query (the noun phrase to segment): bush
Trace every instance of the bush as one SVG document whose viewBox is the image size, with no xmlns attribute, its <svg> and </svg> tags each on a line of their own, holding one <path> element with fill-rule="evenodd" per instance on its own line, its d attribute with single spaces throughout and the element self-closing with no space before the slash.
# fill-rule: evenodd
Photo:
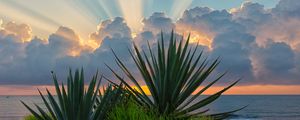
<svg viewBox="0 0 300 120">
<path fill-rule="evenodd" d="M 129 79 L 134 84 L 136 88 L 132 87 L 129 82 L 125 80 L 123 76 L 111 68 L 109 67 L 117 79 L 124 83 L 131 92 L 139 104 L 150 110 L 153 110 L 161 116 L 166 116 L 181 119 L 185 119 L 200 116 L 204 116 L 210 110 L 208 109 L 199 112 L 198 110 L 213 102 L 217 99 L 227 90 L 236 84 L 238 80 L 216 93 L 201 100 L 197 99 L 201 95 L 209 88 L 221 79 L 226 74 L 224 73 L 217 76 L 207 85 L 199 91 L 196 91 L 204 81 L 207 81 L 212 72 L 213 72 L 220 62 L 218 58 L 211 62 L 207 61 L 207 58 L 203 58 L 202 52 L 198 52 L 198 45 L 194 48 L 189 46 L 189 36 L 184 43 L 182 39 L 178 44 L 175 35 L 172 31 L 168 47 L 164 40 L 163 34 L 161 34 L 161 40 L 157 42 L 156 51 L 152 50 L 152 47 L 148 44 L 147 52 L 143 50 L 139 50 L 137 46 L 134 43 L 134 50 L 129 52 L 142 77 L 141 81 L 138 81 L 134 76 L 130 70 L 114 52 L 117 64 L 122 71 Z M 226 117 L 237 110 L 233 110 L 228 112 L 208 115 L 214 118 L 219 119 Z M 150 92 L 150 98 L 146 93 L 145 89 L 142 89 L 142 84 L 146 85 Z M 193 93 L 197 94 L 192 95 Z"/>
<path fill-rule="evenodd" d="M 53 79 L 56 90 L 56 93 L 59 100 L 55 100 L 53 95 L 47 90 L 47 98 L 39 91 L 41 97 L 46 107 L 47 112 L 39 106 L 35 104 L 37 111 L 35 111 L 22 101 L 21 101 L 24 105 L 32 114 L 36 118 L 40 120 L 89 120 L 101 120 L 106 119 L 107 113 L 111 111 L 115 104 L 119 102 L 124 96 L 123 92 L 125 92 L 122 87 L 122 85 L 109 85 L 104 89 L 102 94 L 99 90 L 100 80 L 99 82 L 97 73 L 92 79 L 87 89 L 84 88 L 84 75 L 83 71 L 76 70 L 74 77 L 70 69 L 69 75 L 67 81 L 67 88 L 62 84 L 60 89 L 57 78 L 55 74 L 53 74 Z M 28 116 L 28 120 L 34 117 Z"/>
<path fill-rule="evenodd" d="M 28 115 L 24 117 L 24 120 L 39 120 L 34 116 L 32 115 Z"/>
<path fill-rule="evenodd" d="M 146 109 L 142 106 L 141 106 L 132 99 L 128 99 L 127 101 L 124 101 L 120 104 L 116 105 L 116 107 L 112 109 L 112 110 L 108 115 L 108 120 L 168 120 L 171 118 L 164 117 L 160 117 L 156 114 L 151 111 L 150 111 Z"/>
</svg>

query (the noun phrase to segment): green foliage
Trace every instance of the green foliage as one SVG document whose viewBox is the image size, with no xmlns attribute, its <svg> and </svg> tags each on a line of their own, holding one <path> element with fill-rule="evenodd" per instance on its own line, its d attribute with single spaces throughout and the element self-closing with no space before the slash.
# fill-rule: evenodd
<svg viewBox="0 0 300 120">
<path fill-rule="evenodd" d="M 46 107 L 47 111 L 46 111 L 39 106 L 35 104 L 38 111 L 35 111 L 22 101 L 21 101 L 24 105 L 33 115 L 36 119 L 41 120 L 102 120 L 106 118 L 107 114 L 116 103 L 119 102 L 123 95 L 124 90 L 122 89 L 122 85 L 116 86 L 108 85 L 105 90 L 104 88 L 102 94 L 100 91 L 98 92 L 100 84 L 101 78 L 98 82 L 98 74 L 94 75 L 87 89 L 85 91 L 84 84 L 84 75 L 83 71 L 76 70 L 74 75 L 74 77 L 70 69 L 69 75 L 67 79 L 67 86 L 66 89 L 63 83 L 60 89 L 56 75 L 52 74 L 58 100 L 55 100 L 54 96 L 50 93 L 48 89 L 46 90 L 48 95 L 46 97 L 39 91 L 41 97 Z"/>
<path fill-rule="evenodd" d="M 131 99 L 127 99 L 129 100 L 123 102 L 120 104 L 116 105 L 116 106 L 108 115 L 108 119 L 111 120 L 169 120 L 169 119 L 165 117 L 165 118 L 157 116 L 156 114 L 151 111 L 150 111 L 146 109 L 142 106 L 141 106 L 135 101 Z"/>
<path fill-rule="evenodd" d="M 146 84 L 151 94 L 150 98 L 140 86 L 144 83 L 139 82 L 114 52 L 117 64 L 122 71 L 127 76 L 137 89 L 135 89 L 119 74 L 109 67 L 109 68 L 113 73 L 132 93 L 138 103 L 150 110 L 155 110 L 155 112 L 161 116 L 171 116 L 177 119 L 184 119 L 192 117 L 203 116 L 209 109 L 198 111 L 202 108 L 211 103 L 221 96 L 221 94 L 236 84 L 239 81 L 237 81 L 220 91 L 201 100 L 197 99 L 200 95 L 223 77 L 225 73 L 219 75 L 211 82 L 199 91 L 196 91 L 203 82 L 207 80 L 209 76 L 214 70 L 220 62 L 218 58 L 210 63 L 206 58 L 203 60 L 203 52 L 197 55 L 198 46 L 192 49 L 189 45 L 190 36 L 188 37 L 185 43 L 181 40 L 178 44 L 174 34 L 172 31 L 171 37 L 169 41 L 169 45 L 165 48 L 165 44 L 163 34 L 161 34 L 161 40 L 157 44 L 157 52 L 155 54 L 148 42 L 148 47 L 149 53 L 147 53 L 143 50 L 139 50 L 137 46 L 134 43 L 134 52 L 129 51 L 142 77 L 142 81 Z M 216 119 L 220 119 L 224 118 L 233 112 L 238 111 L 236 110 L 224 113 L 212 114 L 208 116 Z M 193 92 L 197 93 L 192 96 Z"/>
<path fill-rule="evenodd" d="M 25 116 L 24 119 L 25 120 L 38 120 L 35 116 L 31 115 L 27 115 L 29 116 Z"/>
<path fill-rule="evenodd" d="M 84 76 L 83 71 L 76 70 L 74 77 L 70 69 L 66 88 L 63 84 L 59 85 L 55 74 L 52 74 L 56 91 L 57 99 L 47 90 L 47 96 L 45 96 L 39 91 L 41 97 L 45 105 L 45 110 L 35 104 L 37 110 L 35 111 L 22 101 L 24 105 L 32 114 L 32 116 L 28 116 L 24 119 L 50 120 L 102 120 L 106 119 L 117 120 L 133 120 L 137 119 L 150 120 L 169 120 L 180 119 L 203 120 L 222 119 L 227 117 L 232 113 L 244 108 L 222 113 L 212 114 L 206 114 L 210 109 L 199 110 L 217 99 L 227 90 L 234 86 L 238 81 L 231 84 L 218 92 L 203 99 L 198 99 L 203 93 L 221 79 L 225 73 L 219 75 L 205 86 L 197 92 L 198 87 L 210 78 L 211 74 L 220 62 L 218 58 L 210 62 L 205 58 L 203 58 L 203 52 L 198 53 L 198 46 L 193 48 L 189 46 L 190 36 L 184 43 L 182 39 L 178 44 L 173 31 L 169 40 L 169 44 L 166 48 L 163 34 L 161 34 L 161 40 L 156 44 L 157 52 L 153 51 L 148 43 L 148 54 L 144 50 L 140 50 L 134 43 L 134 51 L 129 51 L 142 77 L 142 83 L 138 81 L 115 53 L 116 61 L 119 67 L 135 86 L 133 87 L 119 74 L 115 72 L 112 68 L 108 67 L 122 84 L 119 85 L 112 82 L 101 91 L 99 89 L 102 76 L 98 82 L 98 74 L 94 75 L 86 90 L 84 86 Z M 146 85 L 150 92 L 151 96 L 147 95 L 145 89 L 142 89 L 142 84 Z M 132 99 L 127 99 L 128 96 L 132 96 Z"/>
</svg>

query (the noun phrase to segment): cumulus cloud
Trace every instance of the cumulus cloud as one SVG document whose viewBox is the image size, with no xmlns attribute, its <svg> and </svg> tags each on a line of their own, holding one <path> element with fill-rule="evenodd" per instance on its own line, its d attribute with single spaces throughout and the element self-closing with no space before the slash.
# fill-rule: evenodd
<svg viewBox="0 0 300 120">
<path fill-rule="evenodd" d="M 173 29 L 175 29 L 175 25 L 172 20 L 172 19 L 167 16 L 163 13 L 159 12 L 154 12 L 156 13 L 153 13 L 150 17 L 143 20 L 144 28 L 143 26 L 143 31 L 149 31 L 154 32 L 154 34 L 160 33 L 162 31 L 168 32 L 172 30 Z"/>
<path fill-rule="evenodd" d="M 299 84 L 300 82 L 298 78 L 300 77 L 299 73 L 300 72 L 295 69 L 296 65 L 296 60 L 294 51 L 293 51 L 289 45 L 283 42 L 276 42 L 269 40 L 266 46 L 267 47 L 257 49 L 256 53 L 254 55 L 255 59 L 252 60 L 255 64 L 256 70 L 254 71 L 257 77 L 260 78 L 259 83 L 266 83 L 268 82 L 282 84 Z"/>
<path fill-rule="evenodd" d="M 99 27 L 98 25 L 98 30 L 90 35 L 90 38 L 93 40 L 97 41 L 100 45 L 104 38 L 109 37 L 107 38 L 118 37 L 131 37 L 131 31 L 130 29 L 125 22 L 123 18 L 119 17 L 114 18 L 116 19 L 110 20 L 106 20 L 100 23 Z"/>
<path fill-rule="evenodd" d="M 181 38 L 182 33 L 185 36 L 191 32 L 191 42 L 192 46 L 199 44 L 211 58 L 216 58 L 220 56 L 222 61 L 217 70 L 219 72 L 229 70 L 231 75 L 244 78 L 240 85 L 257 84 L 300 84 L 300 21 L 300 4 L 292 0 L 281 0 L 275 8 L 267 9 L 258 3 L 246 2 L 241 6 L 230 11 L 224 10 L 214 10 L 207 7 L 197 7 L 184 11 L 183 15 L 176 21 L 173 20 L 164 13 L 156 12 L 142 21 L 143 25 L 143 29 L 137 33 L 132 33 L 125 20 L 121 17 L 102 21 L 95 32 L 91 33 L 88 40 L 83 40 L 73 29 L 66 27 L 59 27 L 57 31 L 49 36 L 46 40 L 41 39 L 32 35 L 30 26 L 23 24 L 17 24 L 13 22 L 3 23 L 0 32 L 0 84 L 46 84 L 51 82 L 49 72 L 53 70 L 64 74 L 68 67 L 84 67 L 89 77 L 93 73 L 98 69 L 105 75 L 110 77 L 111 73 L 106 68 L 105 64 L 108 64 L 117 70 L 111 48 L 124 60 L 130 69 L 132 69 L 134 74 L 138 74 L 127 50 L 132 48 L 132 42 L 137 43 L 141 49 L 147 49 L 147 41 L 150 45 L 155 46 L 156 40 L 160 38 L 160 33 L 162 30 L 165 34 L 166 43 L 170 35 L 170 30 L 175 29 L 177 38 Z M 96 44 L 92 46 L 89 42 Z M 13 73 L 18 73 L 18 75 L 12 74 Z"/>
<path fill-rule="evenodd" d="M 14 22 L 10 22 L 6 24 L 3 24 L 3 28 L 1 29 L 0 30 L 0 48 L 1 64 L 5 65 L 14 64 L 13 61 L 18 60 L 25 56 L 24 51 L 25 47 L 27 43 L 23 43 L 23 40 L 28 38 L 26 37 L 30 36 L 31 38 L 31 28 L 28 26 L 24 24 L 19 24 L 21 25 L 15 24 Z"/>
<path fill-rule="evenodd" d="M 254 68 L 252 71 L 254 72 L 257 82 L 267 84 L 269 83 L 274 84 L 298 84 L 300 80 L 299 79 L 299 64 L 297 64 L 299 60 L 298 56 L 300 55 L 297 46 L 299 43 L 299 19 L 298 15 L 300 8 L 299 4 L 292 0 L 281 0 L 276 6 L 275 8 L 269 9 L 265 9 L 262 5 L 255 3 L 248 2 L 243 4 L 243 6 L 233 13 L 236 21 L 246 27 L 247 32 L 255 36 L 258 46 L 253 48 L 251 56 L 252 64 Z"/>
<path fill-rule="evenodd" d="M 255 37 L 251 35 L 243 33 L 223 33 L 225 34 L 220 34 L 215 37 L 214 39 L 213 46 L 213 50 L 211 53 L 214 58 L 219 57 L 220 55 L 222 64 L 217 68 L 218 72 L 221 72 L 225 70 L 229 70 L 230 72 L 236 76 L 243 77 L 244 81 L 247 82 L 251 82 L 248 80 L 253 80 L 253 67 L 251 63 L 250 57 L 251 49 L 252 45 L 255 44 L 254 41 Z"/>
<path fill-rule="evenodd" d="M 295 2 L 295 0 L 281 0 L 276 6 L 276 7 L 272 9 L 272 12 L 278 16 L 287 17 L 300 17 L 300 12 L 299 14 L 300 8 L 300 4 L 299 2 Z"/>
<path fill-rule="evenodd" d="M 270 20 L 268 19 L 272 16 L 271 15 L 267 10 L 265 10 L 263 5 L 256 3 L 248 2 L 244 2 L 246 3 L 243 3 L 241 7 L 234 10 L 233 13 L 234 17 L 238 19 L 250 20 L 257 23 L 261 23 L 263 21 Z"/>
<path fill-rule="evenodd" d="M 4 31 L 7 33 L 5 34 L 12 34 L 16 36 L 17 37 L 19 38 L 17 39 L 21 41 L 19 42 L 29 41 L 31 39 L 32 35 L 32 31 L 30 26 L 26 24 L 17 24 L 14 22 L 9 22 L 7 23 L 2 26 Z M 2 22 L 2 21 L 0 22 L 1 24 Z"/>
<path fill-rule="evenodd" d="M 103 36 L 102 42 L 99 48 L 95 50 L 93 54 L 94 60 L 92 63 L 98 64 L 100 60 L 103 63 L 114 63 L 113 55 L 111 50 L 112 48 L 115 52 L 117 54 L 123 59 L 127 61 L 129 58 L 128 48 L 129 49 L 131 49 L 132 45 L 132 41 L 130 28 L 128 27 L 123 18 L 118 17 L 109 22 L 105 21 L 103 21 L 105 22 L 100 24 L 105 24 L 105 26 L 101 27 L 100 26 L 99 33 L 104 33 L 99 35 Z"/>
<path fill-rule="evenodd" d="M 172 30 L 176 30 L 176 26 L 172 19 L 165 15 L 165 13 L 159 12 L 154 12 L 150 17 L 146 18 L 142 21 L 144 25 L 143 28 L 143 30 L 134 38 L 134 42 L 139 45 L 142 49 L 147 51 L 148 49 L 148 42 L 152 48 L 150 48 L 154 50 L 156 49 L 155 47 L 157 43 L 157 40 L 161 38 L 161 32 L 163 32 L 164 37 L 165 41 L 165 45 L 168 45 L 168 41 L 170 37 L 170 34 Z M 182 37 L 180 35 L 175 33 L 177 38 L 178 38 Z"/>
<path fill-rule="evenodd" d="M 192 31 L 192 30 L 205 32 L 205 34 L 209 34 L 210 32 L 207 25 L 204 21 L 200 20 L 202 15 L 208 14 L 209 13 L 213 11 L 213 10 L 207 7 L 196 7 L 194 8 L 189 10 L 185 10 L 185 11 L 182 16 L 177 22 L 176 24 L 177 28 L 177 30 L 182 31 Z"/>
<path fill-rule="evenodd" d="M 203 8 L 197 7 L 192 9 L 185 11 L 183 16 L 178 22 L 183 28 L 187 26 L 193 30 L 199 31 L 204 34 L 209 35 L 211 39 L 208 39 L 211 43 L 212 48 L 210 52 L 213 58 L 217 58 L 219 55 L 222 59 L 222 65 L 217 69 L 219 73 L 226 70 L 230 70 L 231 73 L 238 76 L 244 77 L 245 81 L 248 81 L 253 79 L 251 60 L 250 59 L 251 47 L 255 45 L 255 37 L 245 31 L 246 28 L 242 25 L 234 21 L 232 15 L 228 12 L 224 10 L 218 11 L 214 11 L 208 8 Z"/>
</svg>

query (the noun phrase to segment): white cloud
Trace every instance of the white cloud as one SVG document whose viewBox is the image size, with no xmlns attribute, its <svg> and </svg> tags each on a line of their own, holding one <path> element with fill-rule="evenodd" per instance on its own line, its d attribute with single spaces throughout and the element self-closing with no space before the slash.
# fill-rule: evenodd
<svg viewBox="0 0 300 120">
<path fill-rule="evenodd" d="M 20 42 L 23 42 L 30 41 L 32 36 L 32 31 L 30 26 L 26 24 L 17 24 L 14 22 L 9 22 L 3 25 L 3 29 L 9 34 L 13 34 L 21 40 Z"/>
<path fill-rule="evenodd" d="M 110 37 L 108 38 L 117 37 L 131 37 L 131 31 L 130 29 L 125 22 L 123 18 L 119 17 L 117 17 L 112 20 L 106 20 L 100 23 L 98 27 L 98 30 L 90 35 L 90 38 L 93 40 L 97 41 L 97 43 L 101 44 L 101 43 L 105 37 Z"/>
<path fill-rule="evenodd" d="M 221 71 L 230 70 L 233 75 L 245 78 L 240 84 L 300 84 L 299 80 L 300 70 L 300 12 L 300 5 L 292 0 L 281 0 L 275 8 L 267 9 L 260 4 L 248 2 L 244 3 L 242 7 L 236 8 L 234 12 L 229 12 L 225 10 L 214 10 L 204 7 L 198 7 L 184 11 L 183 15 L 178 21 L 174 21 L 163 13 L 153 13 L 150 17 L 146 18 L 142 21 L 144 25 L 142 31 L 133 38 L 131 30 L 124 19 L 119 17 L 101 22 L 95 32 L 90 34 L 90 40 L 96 44 L 92 49 L 87 40 L 82 40 L 78 34 L 72 29 L 65 27 L 59 27 L 57 31 L 49 36 L 48 40 L 43 40 L 36 37 L 32 37 L 30 25 L 22 24 L 18 24 L 11 22 L 2 25 L 2 29 L 0 29 L 0 84 L 40 84 L 51 83 L 50 78 L 50 71 L 55 70 L 63 76 L 68 67 L 84 67 L 86 71 L 89 75 L 95 72 L 99 68 L 101 72 L 108 76 L 112 75 L 106 68 L 104 63 L 108 64 L 117 69 L 111 50 L 111 47 L 120 56 L 134 73 L 138 73 L 135 68 L 131 60 L 127 49 L 132 47 L 132 42 L 136 42 L 142 49 L 146 49 L 146 40 L 155 46 L 156 40 L 160 38 L 160 32 L 164 31 L 165 39 L 169 39 L 171 30 L 175 28 L 177 37 L 180 38 L 180 34 L 184 33 L 185 35 L 189 32 L 196 35 L 191 39 L 200 39 L 202 47 L 214 58 L 221 56 L 222 62 L 217 71 Z M 190 44 L 195 45 L 195 43 Z"/>
<path fill-rule="evenodd" d="M 150 31 L 154 33 L 155 34 L 157 34 L 161 32 L 162 31 L 166 32 L 170 32 L 173 29 L 175 29 L 175 25 L 171 19 L 171 18 L 168 17 L 164 14 L 166 13 L 156 12 L 152 14 L 149 18 L 145 18 L 143 21 L 144 27 L 143 26 L 143 31 Z"/>
</svg>

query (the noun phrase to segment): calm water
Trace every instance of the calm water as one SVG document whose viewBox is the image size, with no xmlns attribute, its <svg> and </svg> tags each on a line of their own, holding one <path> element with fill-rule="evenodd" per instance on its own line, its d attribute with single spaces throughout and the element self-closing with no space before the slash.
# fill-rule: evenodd
<svg viewBox="0 0 300 120">
<path fill-rule="evenodd" d="M 237 112 L 234 116 L 229 119 L 232 120 L 300 120 L 300 96 L 223 96 L 212 105 L 208 106 L 212 112 L 220 112 L 233 109 L 238 108 L 245 105 L 250 105 L 242 111 Z M 31 103 L 42 104 L 41 99 L 37 96 L 0 96 L 0 120 L 21 120 L 23 116 L 29 114 L 29 113 L 25 108 L 18 100 L 22 100 L 27 103 Z"/>
</svg>

